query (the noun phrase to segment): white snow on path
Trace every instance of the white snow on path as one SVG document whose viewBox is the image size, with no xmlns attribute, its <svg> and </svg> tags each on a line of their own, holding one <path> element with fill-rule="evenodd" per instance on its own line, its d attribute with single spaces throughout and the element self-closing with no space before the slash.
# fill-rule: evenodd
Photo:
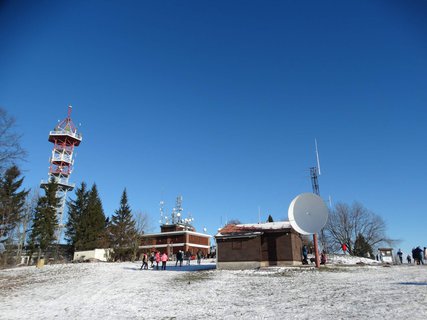
<svg viewBox="0 0 427 320">
<path fill-rule="evenodd" d="M 34 267 L 24 267 L 0 271 L 0 319 L 183 319 L 372 319 L 427 319 L 427 266 L 404 265 L 385 267 L 381 265 L 352 266 L 348 265 L 330 265 L 319 270 L 312 267 L 294 268 L 274 268 L 240 271 L 209 270 L 190 272 L 169 266 L 167 271 L 139 270 L 141 263 L 101 263 L 49 265 L 40 270 Z M 184 267 L 188 269 L 213 268 L 213 264 L 205 263 L 201 266 Z"/>
</svg>

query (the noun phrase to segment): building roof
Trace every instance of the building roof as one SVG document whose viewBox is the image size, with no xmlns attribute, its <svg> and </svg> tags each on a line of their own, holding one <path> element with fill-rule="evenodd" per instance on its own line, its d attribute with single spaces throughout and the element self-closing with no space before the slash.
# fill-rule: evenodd
<svg viewBox="0 0 427 320">
<path fill-rule="evenodd" d="M 252 236 L 256 235 L 261 234 L 267 231 L 278 231 L 282 230 L 291 229 L 291 225 L 290 225 L 289 221 L 281 221 L 279 222 L 274 222 L 255 224 L 230 224 L 219 230 L 215 237 L 223 237 L 233 235 L 248 236 Z"/>
<path fill-rule="evenodd" d="M 186 230 L 180 230 L 178 231 L 163 232 L 157 233 L 150 233 L 144 234 L 142 235 L 143 239 L 145 237 L 164 236 L 175 235 L 188 234 L 206 238 L 211 238 L 212 236 L 210 235 L 192 231 Z"/>
</svg>

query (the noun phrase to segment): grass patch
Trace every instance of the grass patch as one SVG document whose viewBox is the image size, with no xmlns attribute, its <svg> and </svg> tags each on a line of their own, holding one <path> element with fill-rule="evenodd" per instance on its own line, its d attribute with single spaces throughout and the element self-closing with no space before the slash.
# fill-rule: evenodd
<svg viewBox="0 0 427 320">
<path fill-rule="evenodd" d="M 182 285 L 182 283 L 188 283 L 186 284 L 206 282 L 212 279 L 213 279 L 213 275 L 212 271 L 199 271 L 197 272 L 186 272 L 181 275 L 176 277 L 175 281 L 178 285 Z"/>
<path fill-rule="evenodd" d="M 350 272 L 352 271 L 349 267 L 345 266 L 333 266 L 329 267 L 322 267 L 318 269 L 315 270 L 321 272 L 326 272 L 339 273 Z"/>
<path fill-rule="evenodd" d="M 278 271 L 280 272 L 275 272 L 260 274 L 257 276 L 266 277 L 275 277 L 273 278 L 280 277 L 292 277 L 296 274 L 294 272 L 284 271 Z"/>
</svg>

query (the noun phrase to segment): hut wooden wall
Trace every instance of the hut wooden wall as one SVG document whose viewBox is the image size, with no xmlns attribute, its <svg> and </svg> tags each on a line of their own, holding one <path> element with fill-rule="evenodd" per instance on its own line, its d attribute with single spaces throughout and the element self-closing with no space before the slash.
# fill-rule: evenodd
<svg viewBox="0 0 427 320">
<path fill-rule="evenodd" d="M 218 262 L 250 261 L 260 261 L 261 256 L 260 252 L 261 238 L 256 236 L 255 238 L 243 238 L 221 239 L 217 239 L 217 256 Z"/>
<path fill-rule="evenodd" d="M 277 262 L 284 262 L 301 261 L 301 253 L 302 243 L 300 235 L 292 231 L 286 232 L 266 232 L 262 235 L 252 238 L 245 238 L 217 239 L 218 253 L 218 262 L 233 262 L 256 261 L 270 261 L 269 265 L 277 265 Z"/>
</svg>

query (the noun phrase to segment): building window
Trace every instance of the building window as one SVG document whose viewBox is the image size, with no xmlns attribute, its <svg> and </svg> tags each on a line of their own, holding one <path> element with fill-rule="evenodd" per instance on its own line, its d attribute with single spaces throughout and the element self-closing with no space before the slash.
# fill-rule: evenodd
<svg viewBox="0 0 427 320">
<path fill-rule="evenodd" d="M 232 243 L 232 249 L 235 250 L 240 250 L 242 247 L 242 240 L 233 240 Z"/>
</svg>

